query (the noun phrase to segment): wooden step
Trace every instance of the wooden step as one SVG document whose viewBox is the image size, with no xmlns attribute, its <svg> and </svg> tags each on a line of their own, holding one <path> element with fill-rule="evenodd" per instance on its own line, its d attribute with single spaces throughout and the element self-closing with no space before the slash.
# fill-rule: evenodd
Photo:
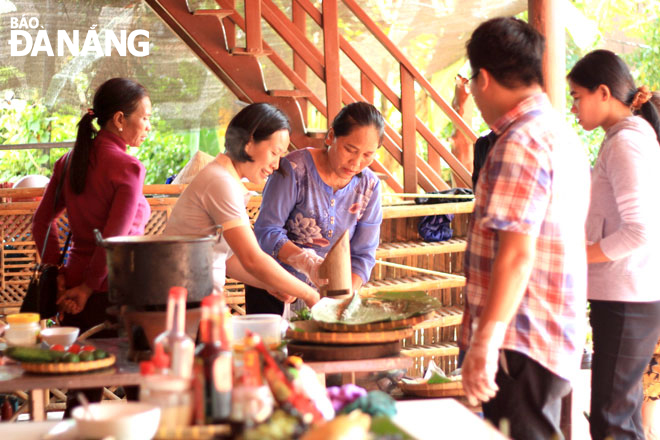
<svg viewBox="0 0 660 440">
<path fill-rule="evenodd" d="M 377 292 L 386 291 L 420 291 L 457 287 L 461 287 L 465 285 L 465 277 L 446 273 L 441 275 L 425 275 L 396 278 L 391 278 L 371 281 L 364 285 L 360 291 L 361 295 L 369 295 Z"/>
<path fill-rule="evenodd" d="M 466 238 L 457 237 L 443 242 L 426 242 L 422 240 L 414 241 L 381 243 L 376 252 L 376 258 L 390 258 L 425 255 L 434 255 L 455 252 L 463 252 L 466 248 Z"/>
<path fill-rule="evenodd" d="M 236 12 L 232 9 L 199 9 L 194 11 L 193 10 L 193 15 L 204 16 L 213 16 L 219 18 L 217 19 L 222 19 Z"/>
<path fill-rule="evenodd" d="M 311 93 L 301 90 L 268 90 L 268 95 L 275 97 L 284 97 L 305 98 L 310 97 Z"/>
<path fill-rule="evenodd" d="M 415 330 L 419 330 L 433 328 L 447 327 L 461 324 L 463 315 L 463 306 L 450 306 L 437 311 L 435 315 L 429 319 L 413 326 Z"/>
<path fill-rule="evenodd" d="M 468 202 L 459 202 L 435 204 L 426 204 L 418 205 L 410 203 L 393 205 L 385 205 L 382 207 L 383 213 L 383 219 L 410 217 L 415 217 L 431 215 L 451 214 L 470 213 L 474 211 L 474 201 Z"/>
<path fill-rule="evenodd" d="M 442 343 L 412 345 L 401 348 L 401 355 L 408 357 L 423 357 L 446 356 L 456 356 L 460 352 L 456 342 L 440 342 Z"/>
</svg>

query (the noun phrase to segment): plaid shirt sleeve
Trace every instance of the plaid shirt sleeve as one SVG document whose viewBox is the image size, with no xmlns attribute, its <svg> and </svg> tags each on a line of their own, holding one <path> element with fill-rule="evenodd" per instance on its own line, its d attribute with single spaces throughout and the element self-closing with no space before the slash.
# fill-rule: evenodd
<svg viewBox="0 0 660 440">
<path fill-rule="evenodd" d="M 538 236 L 547 211 L 551 192 L 550 160 L 547 150 L 535 147 L 533 139 L 528 136 L 514 136 L 504 139 L 495 146 L 486 172 L 490 190 L 484 194 L 485 199 L 484 204 L 483 215 L 480 220 L 480 226 L 485 228 L 515 232 L 533 236 Z"/>
</svg>

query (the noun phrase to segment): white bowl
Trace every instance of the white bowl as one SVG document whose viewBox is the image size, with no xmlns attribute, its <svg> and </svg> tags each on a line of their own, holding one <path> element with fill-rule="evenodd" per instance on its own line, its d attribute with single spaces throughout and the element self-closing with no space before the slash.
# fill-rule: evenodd
<svg viewBox="0 0 660 440">
<path fill-rule="evenodd" d="M 79 406 L 73 409 L 72 416 L 76 423 L 77 433 L 80 438 L 91 439 L 101 439 L 109 436 L 121 440 L 141 440 L 152 439 L 157 432 L 161 411 L 159 406 L 137 402 L 123 402 L 121 403 L 95 403 L 89 405 L 89 415 L 84 406 Z"/>
<path fill-rule="evenodd" d="M 73 344 L 79 335 L 79 328 L 75 327 L 51 327 L 40 331 L 41 338 L 50 346 L 58 344 L 67 347 Z"/>
</svg>

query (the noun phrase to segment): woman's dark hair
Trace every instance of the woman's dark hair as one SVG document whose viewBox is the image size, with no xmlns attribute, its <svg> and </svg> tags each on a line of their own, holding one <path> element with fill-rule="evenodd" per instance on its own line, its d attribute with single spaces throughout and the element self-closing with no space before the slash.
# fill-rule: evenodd
<svg viewBox="0 0 660 440">
<path fill-rule="evenodd" d="M 543 86 L 544 82 L 542 70 L 543 55 L 545 48 L 545 38 L 529 24 L 521 20 L 511 17 L 500 17 L 488 20 L 476 28 L 466 46 L 467 54 L 474 76 L 482 68 L 488 71 L 499 84 L 511 89 L 516 88 L 522 85 L 527 86 L 535 84 Z"/>
<path fill-rule="evenodd" d="M 596 50 L 589 53 L 577 62 L 567 76 L 570 81 L 593 92 L 601 85 L 606 85 L 613 97 L 627 106 L 631 106 L 634 98 L 638 91 L 628 67 L 623 60 L 614 53 L 607 50 Z M 641 116 L 649 122 L 655 131 L 660 142 L 660 118 L 654 100 L 650 99 L 638 109 L 633 109 L 633 113 Z"/>
<path fill-rule="evenodd" d="M 123 78 L 112 78 L 101 85 L 95 93 L 93 100 L 93 107 L 79 121 L 77 134 L 69 167 L 69 176 L 73 192 L 79 194 L 84 191 L 90 154 L 97 131 L 93 124 L 93 119 L 98 117 L 98 125 L 102 128 L 110 121 L 116 113 L 122 111 L 126 118 L 136 109 L 140 101 L 148 95 L 145 88 L 134 80 Z"/>
<path fill-rule="evenodd" d="M 291 134 L 291 128 L 289 120 L 285 113 L 277 107 L 267 103 L 254 103 L 245 107 L 234 116 L 228 125 L 225 136 L 225 152 L 231 159 L 240 162 L 252 162 L 253 160 L 245 150 L 246 146 L 251 139 L 256 143 L 267 139 L 274 133 L 281 130 L 286 130 Z"/>
<path fill-rule="evenodd" d="M 384 135 L 384 129 L 385 123 L 382 114 L 372 105 L 366 102 L 354 102 L 342 108 L 333 120 L 331 126 L 336 137 L 348 136 L 356 126 L 364 127 L 367 126 L 374 126 L 378 132 L 379 138 L 379 143 L 381 143 Z"/>
</svg>

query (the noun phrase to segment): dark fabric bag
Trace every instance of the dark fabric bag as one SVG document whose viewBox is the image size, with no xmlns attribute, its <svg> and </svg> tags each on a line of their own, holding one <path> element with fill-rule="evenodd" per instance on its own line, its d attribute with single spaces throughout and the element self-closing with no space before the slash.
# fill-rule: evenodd
<svg viewBox="0 0 660 440">
<path fill-rule="evenodd" d="M 57 294 L 57 278 L 59 271 L 57 266 L 50 264 L 39 265 L 36 273 L 31 280 L 21 306 L 20 312 L 39 313 L 42 318 L 48 318 L 57 314 L 56 300 Z"/>
<path fill-rule="evenodd" d="M 449 240 L 453 235 L 453 231 L 451 228 L 451 222 L 454 217 L 453 213 L 443 215 L 433 215 L 421 217 L 418 224 L 418 233 L 423 240 L 429 242 L 436 242 Z M 441 198 L 419 197 L 415 199 L 415 204 L 427 204 L 446 203 L 471 201 L 473 197 L 459 198 L 453 197 Z M 470 189 L 464 188 L 453 188 L 448 190 L 431 193 L 429 194 L 444 194 L 453 196 L 462 195 L 470 196 L 474 193 Z"/>
<path fill-rule="evenodd" d="M 431 242 L 436 242 L 449 240 L 453 236 L 453 231 L 450 226 L 451 222 L 453 219 L 453 214 L 448 214 L 446 215 L 434 215 L 421 217 L 418 226 L 418 233 L 424 241 Z"/>
<path fill-rule="evenodd" d="M 37 264 L 29 284 L 20 309 L 20 313 L 39 313 L 42 319 L 53 317 L 57 314 L 57 308 L 56 304 L 57 296 L 57 277 L 59 273 L 59 268 L 64 262 L 65 256 L 70 242 L 71 232 L 69 231 L 64 248 L 63 248 L 58 265 L 48 264 Z M 65 166 L 57 186 L 53 209 L 55 213 L 63 182 L 65 178 L 70 157 L 70 153 L 66 160 Z M 52 220 L 47 230 L 42 251 L 40 255 L 44 255 L 52 224 Z"/>
</svg>

